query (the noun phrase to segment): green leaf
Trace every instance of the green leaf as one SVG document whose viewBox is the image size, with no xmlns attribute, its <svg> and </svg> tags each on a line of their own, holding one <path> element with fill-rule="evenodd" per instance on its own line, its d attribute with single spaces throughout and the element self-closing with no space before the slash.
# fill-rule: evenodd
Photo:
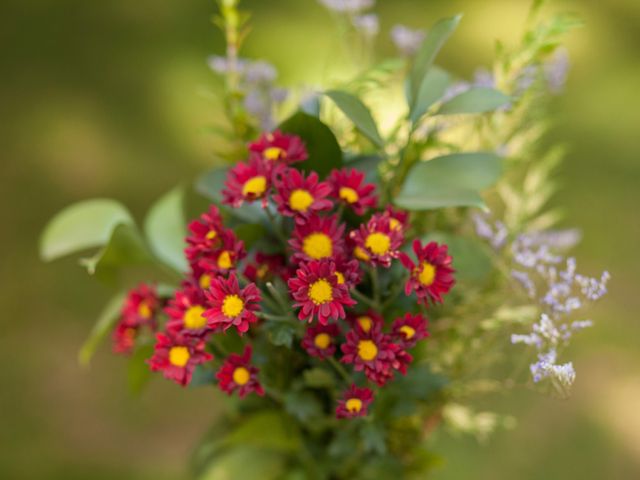
<svg viewBox="0 0 640 480">
<path fill-rule="evenodd" d="M 87 268 L 89 274 L 93 275 L 102 280 L 109 281 L 113 280 L 119 268 L 126 266 L 140 265 L 144 264 L 151 263 L 155 260 L 151 253 L 148 249 L 141 235 L 135 226 L 125 224 L 121 224 L 116 226 L 107 245 L 93 256 L 88 258 L 81 259 L 81 264 Z"/>
<path fill-rule="evenodd" d="M 295 451 L 298 447 L 300 443 L 299 433 L 296 428 L 287 417 L 280 412 L 276 411 L 261 411 L 250 416 L 244 418 L 238 425 L 224 440 L 225 444 L 231 447 L 246 446 L 266 449 L 281 452 L 288 452 Z"/>
<path fill-rule="evenodd" d="M 239 225 L 232 227 L 238 239 L 243 240 L 245 245 L 246 249 L 249 250 L 259 241 L 267 236 L 267 231 L 262 225 L 258 224 L 239 224 Z"/>
<path fill-rule="evenodd" d="M 89 336 L 81 347 L 78 357 L 79 363 L 84 366 L 88 366 L 93 355 L 99 345 L 103 340 L 112 330 L 120 317 L 120 313 L 126 294 L 124 291 L 115 296 L 108 302 L 99 316 Z"/>
<path fill-rule="evenodd" d="M 316 367 L 314 368 L 308 369 L 303 372 L 303 377 L 306 385 L 312 388 L 330 388 L 334 386 L 335 382 L 334 376 L 326 370 L 320 367 Z"/>
<path fill-rule="evenodd" d="M 346 163 L 346 167 L 357 169 L 365 173 L 365 181 L 368 183 L 380 183 L 379 166 L 382 159 L 381 157 L 373 155 L 360 155 L 350 158 Z"/>
<path fill-rule="evenodd" d="M 495 110 L 500 107 L 506 105 L 511 101 L 510 97 L 497 90 L 486 87 L 474 87 L 454 97 L 450 100 L 442 104 L 442 105 L 435 114 L 462 114 L 483 113 Z"/>
<path fill-rule="evenodd" d="M 447 72 L 440 68 L 433 66 L 425 76 L 420 86 L 417 99 L 410 111 L 410 119 L 412 123 L 416 123 L 429 109 L 435 102 L 442 98 L 450 83 L 451 77 Z"/>
<path fill-rule="evenodd" d="M 501 159 L 497 155 L 490 153 L 474 152 L 476 153 L 459 153 L 442 156 L 428 161 L 416 164 L 409 172 L 400 192 L 393 202 L 398 206 L 411 210 L 423 210 L 457 206 L 474 206 L 484 208 L 484 203 L 478 192 L 493 185 L 499 178 L 502 170 Z"/>
<path fill-rule="evenodd" d="M 184 190 L 182 186 L 178 186 L 161 197 L 153 206 L 148 213 L 144 223 L 144 229 L 150 248 L 159 259 L 179 272 L 187 272 L 188 264 L 184 255 L 186 228 L 186 223 L 183 206 L 184 196 Z"/>
<path fill-rule="evenodd" d="M 300 136 L 304 142 L 309 155 L 309 157 L 306 161 L 294 164 L 295 167 L 308 172 L 316 171 L 322 179 L 334 168 L 341 168 L 343 162 L 341 149 L 332 131 L 323 123 L 315 117 L 302 112 L 298 112 L 291 117 L 283 122 L 278 128 L 283 132 Z"/>
<path fill-rule="evenodd" d="M 135 395 L 139 395 L 148 382 L 152 378 L 152 373 L 147 361 L 153 355 L 154 347 L 152 344 L 146 344 L 137 348 L 129 360 L 127 372 L 128 382 L 130 392 Z"/>
<path fill-rule="evenodd" d="M 377 146 L 383 148 L 384 142 L 380 135 L 376 124 L 369 109 L 358 97 L 350 93 L 338 90 L 330 90 L 325 93 L 336 105 L 354 124 L 362 134 L 363 134 Z"/>
<path fill-rule="evenodd" d="M 269 322 L 268 329 L 268 335 L 269 339 L 274 345 L 279 346 L 284 346 L 288 348 L 291 348 L 294 336 L 295 330 L 293 326 L 289 324 L 282 322 Z"/>
<path fill-rule="evenodd" d="M 432 232 L 424 237 L 422 240 L 427 243 L 432 241 L 447 244 L 449 248 L 449 253 L 453 258 L 453 266 L 456 270 L 456 280 L 477 283 L 482 282 L 492 270 L 492 263 L 482 243 L 475 239 L 443 232 Z"/>
<path fill-rule="evenodd" d="M 208 468 L 198 477 L 198 480 L 277 480 L 282 478 L 285 473 L 285 459 L 283 455 L 272 452 L 254 448 L 239 447 L 220 452 L 212 458 Z"/>
<path fill-rule="evenodd" d="M 318 398 L 312 393 L 308 391 L 304 391 L 300 392 L 296 391 L 289 391 L 285 397 L 285 408 L 288 413 L 304 424 L 318 424 L 323 414 L 322 409 L 322 405 Z"/>
<path fill-rule="evenodd" d="M 40 240 L 40 256 L 45 262 L 85 249 L 102 246 L 108 242 L 116 225 L 123 224 L 133 224 L 132 217 L 126 208 L 118 202 L 108 199 L 92 199 L 68 206 L 51 219 L 45 228 Z"/>
<path fill-rule="evenodd" d="M 376 423 L 368 422 L 363 427 L 361 431 L 364 449 L 368 452 L 373 452 L 383 456 L 387 450 L 385 439 L 385 433 L 382 427 Z"/>
<path fill-rule="evenodd" d="M 437 22 L 429 31 L 422 45 L 417 53 L 409 76 L 408 103 L 411 111 L 416 103 L 422 83 L 432 65 L 437 54 L 457 26 L 461 18 L 461 14 L 453 17 L 443 19 Z"/>
</svg>

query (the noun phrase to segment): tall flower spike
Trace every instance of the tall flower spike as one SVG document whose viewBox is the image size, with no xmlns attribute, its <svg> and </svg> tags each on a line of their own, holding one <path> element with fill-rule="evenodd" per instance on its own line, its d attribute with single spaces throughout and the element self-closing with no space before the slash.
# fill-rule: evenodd
<svg viewBox="0 0 640 480">
<path fill-rule="evenodd" d="M 167 332 L 166 334 L 162 333 L 158 333 L 154 354 L 148 362 L 152 371 L 161 371 L 166 378 L 172 380 L 181 385 L 185 386 L 190 382 L 195 366 L 211 360 L 213 356 L 205 351 L 205 346 L 204 342 L 195 338 Z"/>
<path fill-rule="evenodd" d="M 237 390 L 241 399 L 249 393 L 254 392 L 260 396 L 264 396 L 264 390 L 259 381 L 257 376 L 259 371 L 257 367 L 251 365 L 252 348 L 247 344 L 242 355 L 234 354 L 229 355 L 222 366 L 216 374 L 219 384 L 220 389 L 230 395 Z"/>
<path fill-rule="evenodd" d="M 364 183 L 365 173 L 355 169 L 349 169 L 345 168 L 340 170 L 333 170 L 329 176 L 328 181 L 332 188 L 332 196 L 337 200 L 348 206 L 358 215 L 363 215 L 368 208 L 374 208 L 377 204 L 377 196 L 375 192 L 376 186 L 370 183 Z"/>
<path fill-rule="evenodd" d="M 366 416 L 368 413 L 368 408 L 373 400 L 373 392 L 368 388 L 360 388 L 353 384 L 344 392 L 341 400 L 339 400 L 336 410 L 336 417 L 341 419 L 346 418 L 350 418 Z"/>
<path fill-rule="evenodd" d="M 296 272 L 296 277 L 289 279 L 288 286 L 292 296 L 296 301 L 293 307 L 301 307 L 298 316 L 300 320 L 311 322 L 316 317 L 321 324 L 327 324 L 329 319 L 345 318 L 345 306 L 353 306 L 356 302 L 350 297 L 347 285 L 338 283 L 334 262 L 330 260 L 320 260 L 302 264 Z"/>
<path fill-rule="evenodd" d="M 405 294 L 409 296 L 414 289 L 419 300 L 426 304 L 430 302 L 442 302 L 442 295 L 448 293 L 455 283 L 453 275 L 455 271 L 452 267 L 452 257 L 448 255 L 448 245 L 439 245 L 435 242 L 431 242 L 423 247 L 417 238 L 412 245 L 418 262 L 415 265 L 406 253 L 400 253 L 400 259 L 404 267 L 409 270 L 410 276 L 405 287 Z"/>
<path fill-rule="evenodd" d="M 257 318 L 254 312 L 259 308 L 258 304 L 261 300 L 260 290 L 252 282 L 241 290 L 235 274 L 231 274 L 229 278 L 218 277 L 213 279 L 209 291 L 205 292 L 209 308 L 203 314 L 207 319 L 209 327 L 216 329 L 221 327 L 225 330 L 234 325 L 240 334 L 244 334 L 252 323 L 256 322 Z"/>
</svg>

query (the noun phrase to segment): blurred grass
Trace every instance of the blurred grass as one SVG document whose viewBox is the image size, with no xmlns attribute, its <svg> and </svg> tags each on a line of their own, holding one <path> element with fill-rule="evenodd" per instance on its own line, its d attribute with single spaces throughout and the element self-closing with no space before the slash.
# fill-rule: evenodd
<svg viewBox="0 0 640 480">
<path fill-rule="evenodd" d="M 4 0 L 0 6 L 0 88 L 1 130 L 0 239 L 4 253 L 0 268 L 2 391 L 0 395 L 0 478 L 185 479 L 187 454 L 215 413 L 215 397 L 209 390 L 179 390 L 167 382 L 156 381 L 139 400 L 126 394 L 125 363 L 103 349 L 88 372 L 76 365 L 76 350 L 109 292 L 89 281 L 71 259 L 43 266 L 36 257 L 37 236 L 48 217 L 65 205 L 94 195 L 120 198 L 139 219 L 150 203 L 179 179 L 188 178 L 212 162 L 213 139 L 202 131 L 215 119 L 215 104 L 200 93 L 214 84 L 205 62 L 207 55 L 222 52 L 221 37 L 208 23 L 214 7 L 210 0 L 183 2 L 156 0 L 87 2 L 78 0 Z M 597 326 L 579 336 L 572 352 L 580 376 L 572 399 L 562 402 L 522 392 L 499 399 L 500 410 L 520 417 L 518 430 L 502 433 L 486 446 L 439 431 L 437 447 L 449 464 L 436 478 L 583 478 L 640 478 L 640 414 L 637 409 L 640 324 L 636 321 L 640 298 L 636 292 L 640 270 L 638 205 L 640 200 L 638 61 L 640 5 L 636 0 L 597 2 L 556 1 L 553 8 L 576 11 L 587 24 L 570 38 L 572 69 L 566 94 L 554 102 L 556 124 L 549 140 L 566 142 L 571 149 L 562 173 L 563 188 L 554 203 L 564 206 L 568 225 L 582 227 L 586 237 L 576 252 L 582 268 L 591 274 L 607 267 L 612 273 L 611 293 L 592 314 Z M 329 17 L 313 0 L 246 1 L 255 14 L 254 31 L 247 44 L 246 55 L 263 55 L 279 67 L 284 84 L 325 82 L 340 77 L 330 69 L 348 66 L 347 58 L 333 55 L 339 44 Z M 384 33 L 396 21 L 424 27 L 442 15 L 465 11 L 464 22 L 442 55 L 442 65 L 468 77 L 477 65 L 490 63 L 494 38 L 515 39 L 527 8 L 527 0 L 378 0 Z M 384 35 L 379 42 L 385 52 L 392 48 Z"/>
</svg>

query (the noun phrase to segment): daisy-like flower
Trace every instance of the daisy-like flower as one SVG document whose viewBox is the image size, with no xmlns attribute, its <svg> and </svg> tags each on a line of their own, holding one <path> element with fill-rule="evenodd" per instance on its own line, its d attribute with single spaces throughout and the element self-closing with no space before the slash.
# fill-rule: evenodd
<svg viewBox="0 0 640 480">
<path fill-rule="evenodd" d="M 374 327 L 367 333 L 355 328 L 346 334 L 346 342 L 340 346 L 343 353 L 341 362 L 354 365 L 355 371 L 363 371 L 368 379 L 381 386 L 393 378 L 395 369 L 405 373 L 408 365 L 412 357 L 398 345 L 392 342 L 390 337 Z"/>
<path fill-rule="evenodd" d="M 187 336 L 193 336 L 202 338 L 211 331 L 207 324 L 207 320 L 203 315 L 206 309 L 206 301 L 204 291 L 199 287 L 192 284 L 186 283 L 181 290 L 177 290 L 173 299 L 170 300 L 168 306 L 164 309 L 169 317 L 166 329 L 173 333 L 181 333 Z"/>
<path fill-rule="evenodd" d="M 338 284 L 345 284 L 348 288 L 352 288 L 358 285 L 362 278 L 362 272 L 358 261 L 353 259 L 349 259 L 343 256 L 340 256 L 335 259 L 336 269 L 336 275 L 338 280 Z"/>
<path fill-rule="evenodd" d="M 237 389 L 239 396 L 241 398 L 249 393 L 254 392 L 260 396 L 264 396 L 264 390 L 258 380 L 257 376 L 259 371 L 257 367 L 251 365 L 252 347 L 247 344 L 242 355 L 234 354 L 229 355 L 215 376 L 219 382 L 220 389 L 230 395 Z"/>
<path fill-rule="evenodd" d="M 187 279 L 187 282 L 204 290 L 209 289 L 211 283 L 211 279 L 216 275 L 215 271 L 209 268 L 205 268 L 207 262 L 204 262 L 205 264 L 203 267 L 202 262 L 196 262 L 190 264 L 190 272 Z"/>
<path fill-rule="evenodd" d="M 350 233 L 350 239 L 359 253 L 361 259 L 365 259 L 368 263 L 385 267 L 389 267 L 393 258 L 397 258 L 399 254 L 399 249 L 403 241 L 402 229 L 392 229 L 390 223 L 390 217 L 383 214 L 376 214 L 371 217 L 369 221 Z"/>
<path fill-rule="evenodd" d="M 195 366 L 211 360 L 213 356 L 205 351 L 205 342 L 196 338 L 167 332 L 157 334 L 154 354 L 148 362 L 152 371 L 161 371 L 165 378 L 172 380 L 181 385 L 185 386 L 190 382 Z"/>
<path fill-rule="evenodd" d="M 344 392 L 341 400 L 339 400 L 336 410 L 336 417 L 341 419 L 344 418 L 350 418 L 366 416 L 368 412 L 368 407 L 373 400 L 373 393 L 371 389 L 367 388 L 360 388 L 353 384 Z"/>
<path fill-rule="evenodd" d="M 404 233 L 409 225 L 409 212 L 404 210 L 398 209 L 390 205 L 389 204 L 381 214 L 390 218 L 389 223 L 392 230 L 399 230 Z"/>
<path fill-rule="evenodd" d="M 271 255 L 260 252 L 256 252 L 254 259 L 255 258 L 254 262 L 248 263 L 243 272 L 244 276 L 253 282 L 266 281 L 276 276 L 281 277 L 285 282 L 290 276 L 289 270 L 285 264 L 286 260 L 284 256 L 277 254 Z"/>
<path fill-rule="evenodd" d="M 252 202 L 262 198 L 262 206 L 265 207 L 267 202 L 267 196 L 271 187 L 272 179 L 274 172 L 274 166 L 258 157 L 253 157 L 247 162 L 241 162 L 229 170 L 223 192 L 223 203 L 231 206 L 235 208 L 239 207 L 245 202 Z"/>
<path fill-rule="evenodd" d="M 350 313 L 347 317 L 348 323 L 355 329 L 365 334 L 369 334 L 372 331 L 380 331 L 384 324 L 383 316 L 371 309 L 364 313 Z"/>
<path fill-rule="evenodd" d="M 410 313 L 406 313 L 404 317 L 400 317 L 394 320 L 392 327 L 393 336 L 399 341 L 401 346 L 405 348 L 411 348 L 416 345 L 418 341 L 429 336 L 427 329 L 427 321 L 425 317 L 419 314 L 413 315 Z"/>
<path fill-rule="evenodd" d="M 344 168 L 340 170 L 333 170 L 329 176 L 328 181 L 332 188 L 332 196 L 347 205 L 358 215 L 363 215 L 368 208 L 374 208 L 377 204 L 377 196 L 375 193 L 376 185 L 364 183 L 365 173 L 355 169 L 350 169 Z"/>
<path fill-rule="evenodd" d="M 312 322 L 315 316 L 321 324 L 326 325 L 329 319 L 345 318 L 345 306 L 351 306 L 356 303 L 350 296 L 346 284 L 339 284 L 334 262 L 330 260 L 320 260 L 301 264 L 293 278 L 289 279 L 288 286 L 292 296 L 296 301 L 293 307 L 301 307 L 298 316 L 299 320 Z"/>
<path fill-rule="evenodd" d="M 205 256 L 200 259 L 199 264 L 202 269 L 209 272 L 213 272 L 223 274 L 235 269 L 240 261 L 246 256 L 246 252 L 243 241 L 238 240 L 232 230 L 226 230 L 220 233 L 220 244 L 218 249 Z"/>
<path fill-rule="evenodd" d="M 285 216 L 298 216 L 310 213 L 324 210 L 328 210 L 332 208 L 332 202 L 326 198 L 331 193 L 331 188 L 329 184 L 325 182 L 319 182 L 319 178 L 316 172 L 312 172 L 305 178 L 303 174 L 296 169 L 290 168 L 285 170 L 276 182 L 276 193 L 273 198 L 280 213 Z"/>
<path fill-rule="evenodd" d="M 129 291 L 121 310 L 121 321 L 131 326 L 149 325 L 153 329 L 155 329 L 156 319 L 157 315 L 161 309 L 161 302 L 154 286 L 141 283 L 138 287 Z"/>
<path fill-rule="evenodd" d="M 453 275 L 455 271 L 452 267 L 452 258 L 448 253 L 448 245 L 440 245 L 433 241 L 423 247 L 417 238 L 413 244 L 413 249 L 417 259 L 416 265 L 405 252 L 400 254 L 400 259 L 404 267 L 409 270 L 410 276 L 405 286 L 405 294 L 409 296 L 414 289 L 419 300 L 425 304 L 438 302 L 442 303 L 442 295 L 447 293 L 453 287 L 455 280 Z"/>
<path fill-rule="evenodd" d="M 121 320 L 116 326 L 113 332 L 112 338 L 113 340 L 113 352 L 117 354 L 128 355 L 132 353 L 135 347 L 135 342 L 138 336 L 140 326 L 129 324 Z"/>
<path fill-rule="evenodd" d="M 300 138 L 294 135 L 283 134 L 278 129 L 276 131 L 264 134 L 256 141 L 249 144 L 249 151 L 263 159 L 269 161 L 277 161 L 290 164 L 306 160 L 308 156 L 304 143 Z"/>
<path fill-rule="evenodd" d="M 189 262 L 193 262 L 202 256 L 211 252 L 218 248 L 220 244 L 220 236 L 224 229 L 219 210 L 215 205 L 211 205 L 208 211 L 197 220 L 192 221 L 188 227 L 190 234 L 185 238 L 188 245 L 184 252 Z"/>
<path fill-rule="evenodd" d="M 342 254 L 344 249 L 344 225 L 338 223 L 337 216 L 320 217 L 313 214 L 301 222 L 296 224 L 293 233 L 293 238 L 288 242 L 295 252 L 292 258 L 294 262 L 334 258 Z"/>
<path fill-rule="evenodd" d="M 257 318 L 254 312 L 259 308 L 258 304 L 261 300 L 260 291 L 253 282 L 241 289 L 235 274 L 231 274 L 229 278 L 217 277 L 212 280 L 210 289 L 205 292 L 208 308 L 203 314 L 206 319 L 210 328 L 222 328 L 226 330 L 233 325 L 240 334 L 244 334 L 252 323 L 256 322 Z"/>
<path fill-rule="evenodd" d="M 336 350 L 335 339 L 339 334 L 340 332 L 338 325 L 334 323 L 324 325 L 320 324 L 312 327 L 308 327 L 301 343 L 302 346 L 310 356 L 313 356 L 322 359 L 328 358 L 334 354 Z"/>
</svg>

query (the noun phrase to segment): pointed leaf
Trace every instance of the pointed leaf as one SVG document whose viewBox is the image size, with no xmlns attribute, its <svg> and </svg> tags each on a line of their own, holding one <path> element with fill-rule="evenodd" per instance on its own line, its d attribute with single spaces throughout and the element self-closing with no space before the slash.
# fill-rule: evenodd
<svg viewBox="0 0 640 480">
<path fill-rule="evenodd" d="M 89 336 L 80 349 L 78 356 L 79 363 L 84 366 L 88 366 L 93 355 L 99 345 L 103 340 L 111 331 L 119 319 L 121 309 L 127 293 L 121 291 L 108 302 L 99 316 Z"/>
<path fill-rule="evenodd" d="M 442 104 L 436 113 L 439 114 L 462 114 L 483 113 L 488 112 L 509 104 L 511 98 L 499 91 L 488 87 L 474 87 L 454 97 L 450 100 Z"/>
<path fill-rule="evenodd" d="M 381 148 L 384 147 L 384 142 L 380 135 L 376 124 L 368 107 L 356 96 L 348 92 L 337 90 L 330 90 L 325 93 L 336 105 L 354 124 L 362 134 L 363 134 L 377 146 Z"/>
<path fill-rule="evenodd" d="M 410 119 L 412 123 L 416 123 L 428 110 L 435 102 L 442 98 L 451 81 L 450 75 L 444 70 L 434 66 L 428 72 L 425 76 L 420 87 L 417 99 L 413 107 L 410 112 Z"/>
</svg>

